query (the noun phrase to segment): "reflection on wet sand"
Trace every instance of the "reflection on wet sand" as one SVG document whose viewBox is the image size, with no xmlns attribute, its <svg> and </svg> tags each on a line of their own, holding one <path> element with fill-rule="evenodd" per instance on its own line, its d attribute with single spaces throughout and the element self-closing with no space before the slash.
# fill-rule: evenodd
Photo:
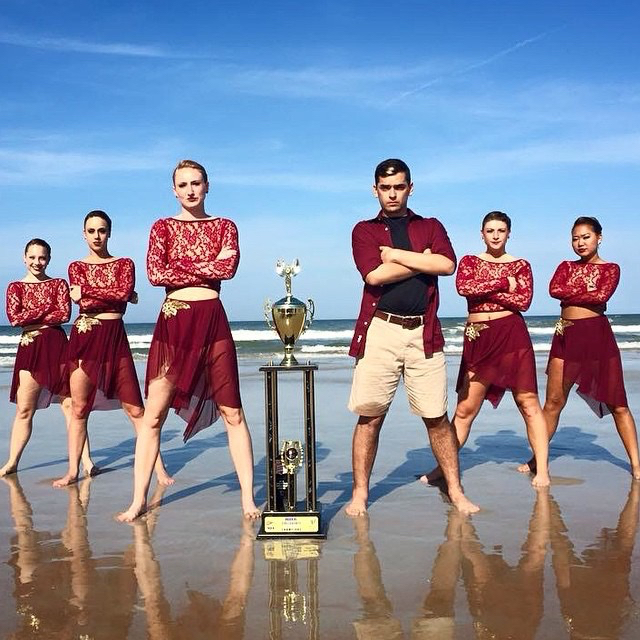
<svg viewBox="0 0 640 640">
<path fill-rule="evenodd" d="M 318 577 L 318 563 L 320 555 L 321 543 L 316 540 L 276 539 L 264 541 L 263 546 L 265 558 L 268 563 L 269 587 L 269 640 L 281 640 L 285 637 L 290 637 L 291 630 L 296 634 L 292 637 L 314 640 L 320 639 L 319 622 Z"/>
<path fill-rule="evenodd" d="M 98 562 L 92 558 L 86 516 L 91 483 L 90 479 L 66 488 L 69 500 L 66 524 L 60 535 L 36 531 L 33 526 L 32 510 L 16 475 L 3 478 L 9 489 L 9 503 L 16 533 L 12 541 L 10 564 L 14 567 L 14 595 L 19 625 L 9 637 L 16 640 L 36 637 L 51 638 L 76 638 L 96 640 L 103 638 L 126 637 L 131 618 L 135 592 L 132 563 L 121 556 L 117 558 L 115 568 L 110 557 Z"/>
<path fill-rule="evenodd" d="M 633 613 L 638 617 L 638 611 L 631 596 L 629 581 L 631 562 L 638 525 L 640 493 L 640 483 L 633 480 L 626 502 L 620 515 L 615 529 L 603 528 L 595 542 L 578 555 L 575 551 L 562 518 L 558 505 L 552 499 L 551 504 L 552 533 L 551 544 L 553 555 L 552 561 L 561 609 L 571 639 L 592 638 L 615 640 L 620 637 L 625 624 Z"/>
</svg>

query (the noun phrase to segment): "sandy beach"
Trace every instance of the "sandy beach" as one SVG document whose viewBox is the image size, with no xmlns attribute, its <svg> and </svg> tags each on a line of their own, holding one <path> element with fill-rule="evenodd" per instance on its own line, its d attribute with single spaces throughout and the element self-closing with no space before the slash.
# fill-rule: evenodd
<svg viewBox="0 0 640 640">
<path fill-rule="evenodd" d="M 636 639 L 640 633 L 640 572 L 638 535 L 640 484 L 631 482 L 627 459 L 611 419 L 597 420 L 582 400 L 572 394 L 551 449 L 552 487 L 547 491 L 533 491 L 528 478 L 516 472 L 517 463 L 529 456 L 524 426 L 510 396 L 495 411 L 486 403 L 460 456 L 465 490 L 483 509 L 471 518 L 460 517 L 437 489 L 421 485 L 414 477 L 434 464 L 420 421 L 410 414 L 401 388 L 385 425 L 373 479 L 369 517 L 352 520 L 341 511 L 350 494 L 350 444 L 354 418 L 346 409 L 352 363 L 345 359 L 325 359 L 316 374 L 319 497 L 328 529 L 327 541 L 255 541 L 257 526 L 242 522 L 239 495 L 220 422 L 182 445 L 182 422 L 172 414 L 163 431 L 162 452 L 176 485 L 154 495 L 150 513 L 134 525 L 117 524 L 113 516 L 130 502 L 134 435 L 122 412 L 93 413 L 89 423 L 93 457 L 106 473 L 66 489 L 54 490 L 49 484 L 66 469 L 66 443 L 61 412 L 54 406 L 36 415 L 34 434 L 22 460 L 20 473 L 0 482 L 0 638 L 92 639 L 317 638 L 346 639 L 587 638 Z M 247 359 L 240 363 L 243 399 L 254 440 L 257 502 L 264 503 L 264 414 L 261 363 Z M 299 438 L 302 411 L 300 377 L 290 374 L 280 376 L 280 437 Z M 633 351 L 623 355 L 631 410 L 640 417 L 640 355 Z M 10 371 L 1 370 L 3 457 L 5 453 L 14 407 L 7 402 Z M 450 406 L 459 359 L 449 356 Z M 539 358 L 539 381 L 544 386 L 543 357 Z"/>
</svg>

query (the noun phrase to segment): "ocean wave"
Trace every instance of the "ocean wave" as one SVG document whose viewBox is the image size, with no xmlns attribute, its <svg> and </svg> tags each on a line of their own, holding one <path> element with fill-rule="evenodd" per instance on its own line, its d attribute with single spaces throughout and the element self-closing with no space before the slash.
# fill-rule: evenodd
<svg viewBox="0 0 640 640">
<path fill-rule="evenodd" d="M 302 345 L 300 351 L 302 353 L 312 353 L 316 354 L 321 353 L 325 353 L 346 354 L 349 350 L 349 346 L 338 346 L 316 345 Z"/>
<path fill-rule="evenodd" d="M 266 328 L 264 329 L 240 329 L 232 330 L 232 335 L 235 342 L 250 342 L 280 340 L 274 330 Z M 353 334 L 353 330 L 319 330 L 309 329 L 299 337 L 298 341 L 307 340 L 331 340 L 335 341 L 342 340 L 351 340 Z"/>
</svg>

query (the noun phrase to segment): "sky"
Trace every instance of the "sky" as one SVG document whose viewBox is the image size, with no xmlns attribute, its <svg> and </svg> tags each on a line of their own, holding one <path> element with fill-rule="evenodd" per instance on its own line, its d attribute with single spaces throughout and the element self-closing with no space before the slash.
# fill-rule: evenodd
<svg viewBox="0 0 640 640">
<path fill-rule="evenodd" d="M 128 308 L 127 321 L 154 321 L 164 293 L 146 282 L 145 258 L 149 228 L 156 219 L 178 213 L 171 187 L 171 171 L 179 159 L 192 158 L 207 166 L 211 183 L 207 212 L 235 220 L 240 232 L 241 262 L 236 278 L 223 284 L 222 296 L 230 320 L 261 320 L 264 299 L 284 296 L 284 282 L 275 274 L 275 260 L 299 258 L 303 269 L 293 282 L 294 296 L 315 301 L 317 319 L 356 317 L 363 284 L 352 262 L 350 240 L 353 224 L 378 213 L 371 189 L 375 165 L 385 158 L 400 157 L 410 165 L 415 189 L 409 204 L 418 214 L 437 217 L 446 227 L 458 256 L 481 253 L 480 222 L 487 211 L 505 210 L 514 220 L 508 251 L 531 262 L 536 286 L 531 314 L 556 314 L 559 306 L 547 294 L 548 281 L 559 261 L 572 258 L 569 230 L 577 215 L 596 215 L 604 227 L 601 257 L 621 264 L 623 279 L 609 306 L 609 313 L 640 313 L 639 245 L 640 153 L 639 5 L 618 0 L 577 2 L 458 0 L 353 1 L 185 2 L 98 0 L 0 0 L 0 284 L 24 276 L 23 247 L 34 236 L 46 238 L 54 249 L 49 275 L 65 275 L 68 262 L 87 256 L 81 225 L 87 211 L 103 208 L 114 219 L 110 253 L 135 259 L 140 304 Z M 450 278 L 441 278 L 441 316 L 463 316 L 467 308 Z"/>
</svg>

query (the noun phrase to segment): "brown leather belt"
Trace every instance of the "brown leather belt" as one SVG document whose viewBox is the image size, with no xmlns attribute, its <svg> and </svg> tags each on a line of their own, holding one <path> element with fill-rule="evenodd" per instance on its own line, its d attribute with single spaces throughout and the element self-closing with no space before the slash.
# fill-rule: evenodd
<svg viewBox="0 0 640 640">
<path fill-rule="evenodd" d="M 423 324 L 423 316 L 404 316 L 391 314 L 383 311 L 378 310 L 374 312 L 374 316 L 390 323 L 399 325 L 406 329 L 415 329 Z"/>
</svg>

